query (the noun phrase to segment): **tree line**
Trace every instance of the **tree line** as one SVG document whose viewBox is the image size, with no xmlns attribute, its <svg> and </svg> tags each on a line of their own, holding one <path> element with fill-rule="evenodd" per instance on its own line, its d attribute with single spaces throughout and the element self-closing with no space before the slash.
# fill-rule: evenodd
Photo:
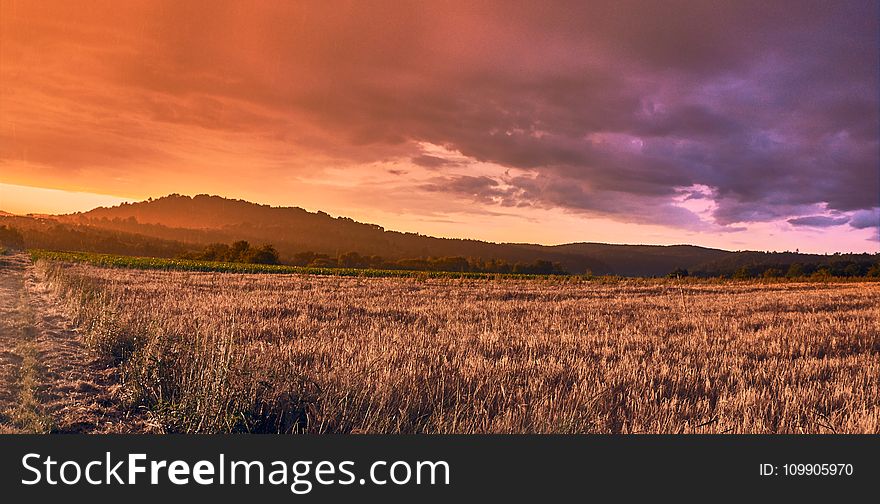
<svg viewBox="0 0 880 504">
<path fill-rule="evenodd" d="M 306 266 L 378 269 L 462 272 L 517 274 L 568 274 L 559 263 L 540 259 L 530 262 L 513 262 L 502 259 L 482 259 L 459 256 L 428 257 L 395 259 L 387 259 L 377 255 L 362 255 L 356 252 L 349 252 L 333 256 L 311 252 L 304 252 L 293 255 L 291 262 L 293 265 Z"/>
<path fill-rule="evenodd" d="M 242 240 L 233 242 L 231 245 L 220 243 L 209 244 L 203 251 L 190 253 L 181 254 L 181 257 L 187 259 L 211 261 L 243 263 L 258 264 L 279 264 L 279 254 L 271 244 L 267 244 L 260 247 L 254 247 L 248 241 Z"/>
<path fill-rule="evenodd" d="M 829 278 L 856 278 L 860 277 L 875 278 L 880 278 L 880 258 L 873 258 L 866 254 L 866 258 L 857 260 L 849 259 L 835 259 L 833 255 L 829 260 L 821 262 L 798 262 L 787 264 L 755 264 L 741 266 L 733 270 L 726 269 L 720 270 L 704 270 L 693 272 L 680 268 L 671 272 L 667 277 L 713 277 L 739 279 L 772 278 L 787 278 L 791 279 L 808 278 L 818 279 Z"/>
<path fill-rule="evenodd" d="M 222 238 L 207 246 L 116 230 L 98 228 L 86 225 L 63 224 L 53 220 L 27 217 L 1 217 L 0 222 L 0 246 L 13 249 L 32 248 L 63 250 L 155 257 L 181 257 L 191 259 L 230 262 L 291 265 L 317 267 L 522 274 L 565 274 L 569 271 L 559 263 L 548 259 L 516 258 L 482 259 L 491 255 L 444 254 L 444 249 L 436 250 L 430 247 L 404 258 L 365 254 L 363 250 L 343 253 L 279 251 L 272 245 L 255 246 L 244 240 L 221 243 Z M 880 254 L 837 254 L 824 256 L 793 253 L 771 253 L 741 251 L 713 261 L 694 265 L 682 260 L 683 267 L 668 273 L 672 278 L 685 276 L 741 279 L 758 278 L 856 278 L 861 277 L 880 278 Z M 658 258 L 643 258 L 642 261 L 658 261 Z"/>
<path fill-rule="evenodd" d="M 290 265 L 308 267 L 406 270 L 522 274 L 567 274 L 560 264 L 544 260 L 538 260 L 531 262 L 512 262 L 501 259 L 493 259 L 485 260 L 458 256 L 450 257 L 434 257 L 399 259 L 390 260 L 377 255 L 368 256 L 353 252 L 331 255 L 307 251 L 296 254 L 282 263 Z M 229 245 L 221 243 L 209 244 L 203 251 L 181 254 L 181 258 L 197 260 L 265 264 L 282 264 L 279 254 L 271 244 L 255 247 L 247 241 L 239 240 Z"/>
</svg>

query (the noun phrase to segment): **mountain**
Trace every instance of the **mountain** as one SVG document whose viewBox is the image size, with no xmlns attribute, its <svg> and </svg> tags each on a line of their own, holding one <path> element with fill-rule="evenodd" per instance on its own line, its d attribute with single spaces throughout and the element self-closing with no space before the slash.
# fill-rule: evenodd
<svg viewBox="0 0 880 504">
<path fill-rule="evenodd" d="M 547 248 L 493 243 L 475 240 L 439 238 L 387 230 L 378 225 L 361 223 L 345 217 L 333 217 L 323 212 L 312 213 L 298 207 L 276 207 L 206 195 L 192 197 L 176 195 L 135 203 L 125 203 L 111 208 L 101 207 L 88 212 L 58 216 L 59 222 L 109 229 L 187 243 L 205 245 L 211 243 L 247 240 L 256 244 L 271 243 L 281 253 L 282 260 L 295 254 L 308 251 L 335 256 L 342 253 L 353 252 L 369 256 L 376 255 L 391 259 L 459 256 L 486 259 L 502 259 L 513 262 L 530 262 L 541 260 L 561 263 L 568 271 L 609 272 L 609 268 L 597 259 Z"/>
<path fill-rule="evenodd" d="M 502 259 L 514 262 L 528 262 L 543 260 L 560 263 L 567 271 L 578 273 L 589 271 L 600 274 L 643 275 L 663 275 L 674 269 L 718 258 L 730 252 L 689 246 L 637 246 L 582 243 L 557 246 L 507 243 L 493 243 L 474 240 L 437 238 L 418 234 L 391 231 L 374 224 L 361 223 L 345 217 L 334 218 L 323 212 L 312 213 L 297 207 L 276 207 L 206 195 L 191 197 L 174 194 L 162 198 L 135 203 L 125 203 L 111 208 L 101 207 L 88 212 L 62 216 L 61 221 L 139 234 L 188 243 L 205 244 L 243 239 L 258 243 L 272 243 L 283 257 L 306 251 L 335 255 L 351 251 L 364 255 L 377 255 L 393 259 L 422 257 L 460 256 L 484 259 Z"/>
<path fill-rule="evenodd" d="M 346 217 L 333 217 L 323 212 L 310 212 L 298 207 L 276 207 L 209 195 L 185 196 L 173 194 L 161 198 L 109 207 L 102 207 L 86 212 L 21 221 L 21 217 L 0 217 L 0 222 L 26 228 L 25 241 L 29 247 L 64 248 L 115 253 L 128 247 L 144 255 L 171 256 L 199 249 L 209 244 L 246 240 L 256 245 L 271 244 L 278 250 L 282 262 L 289 261 L 296 253 L 311 252 L 335 257 L 349 252 L 395 260 L 435 257 L 466 257 L 476 259 L 529 263 L 539 260 L 557 262 L 570 273 L 616 274 L 626 276 L 662 276 L 678 268 L 707 275 L 723 272 L 729 274 L 743 267 L 751 268 L 760 273 L 764 267 L 786 268 L 792 262 L 820 264 L 829 260 L 827 256 L 804 254 L 771 254 L 760 252 L 734 252 L 688 245 L 659 246 L 647 245 L 617 245 L 597 243 L 575 243 L 552 246 L 523 243 L 495 243 L 464 239 L 449 239 L 387 230 L 378 225 L 358 222 Z M 863 253 L 852 258 L 864 261 L 877 261 Z"/>
</svg>

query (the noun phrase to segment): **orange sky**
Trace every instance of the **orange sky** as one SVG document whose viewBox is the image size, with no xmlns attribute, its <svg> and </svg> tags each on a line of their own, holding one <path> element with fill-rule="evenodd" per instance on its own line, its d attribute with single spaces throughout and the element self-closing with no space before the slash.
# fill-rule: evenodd
<svg viewBox="0 0 880 504">
<path fill-rule="evenodd" d="M 739 40 L 697 30 L 702 21 L 670 19 L 664 22 L 681 33 L 657 43 L 659 31 L 642 16 L 632 23 L 638 4 L 567 13 L 519 5 L 503 9 L 489 1 L 448 4 L 397 2 L 53 2 L 0 0 L 0 209 L 18 213 L 71 211 L 174 193 L 208 193 L 347 216 L 398 230 L 499 241 L 540 242 L 690 243 L 733 249 L 877 252 L 877 206 L 864 163 L 876 161 L 875 131 L 861 126 L 864 118 L 834 102 L 784 123 L 774 114 L 750 116 L 754 97 L 769 100 L 758 84 L 788 77 L 770 57 L 744 65 L 738 53 L 756 54 Z M 805 191 L 798 174 L 818 165 L 813 144 L 835 151 L 835 183 Z M 754 167 L 761 168 L 768 189 L 759 191 L 731 175 Z M 689 37 L 716 37 L 705 45 L 718 51 L 676 60 L 682 49 L 696 46 Z M 865 179 L 867 197 L 854 193 L 852 205 L 840 194 Z M 846 96 L 859 111 L 866 92 Z M 718 138 L 737 138 L 751 154 L 743 157 L 736 143 Z M 728 13 L 724 26 L 750 18 Z M 754 131 L 737 125 L 770 120 Z M 768 155 L 766 144 L 787 146 Z M 786 30 L 766 28 L 768 38 Z M 586 30 L 578 20 L 598 23 Z M 694 14 L 711 26 L 711 16 Z M 829 17 L 816 11 L 817 24 Z M 802 90 L 815 97 L 820 88 Z"/>
</svg>

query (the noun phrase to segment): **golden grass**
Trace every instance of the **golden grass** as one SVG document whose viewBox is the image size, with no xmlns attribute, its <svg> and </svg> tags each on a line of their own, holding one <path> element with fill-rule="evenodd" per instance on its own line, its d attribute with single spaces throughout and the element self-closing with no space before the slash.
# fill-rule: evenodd
<svg viewBox="0 0 880 504">
<path fill-rule="evenodd" d="M 531 432 L 578 433 L 880 433 L 880 283 L 840 284 L 678 283 L 674 280 L 625 280 L 601 283 L 558 279 L 477 281 L 462 279 L 368 278 L 120 270 L 40 260 L 38 268 L 65 301 L 96 351 L 121 368 L 126 396 L 133 405 L 146 406 L 167 431 L 212 432 L 527 433 Z"/>
<path fill-rule="evenodd" d="M 21 288 L 18 300 L 17 318 L 11 325 L 16 329 L 17 343 L 12 353 L 20 358 L 14 387 L 17 392 L 17 399 L 14 407 L 6 415 L 10 427 L 14 428 L 15 432 L 28 433 L 46 433 L 52 430 L 52 422 L 50 417 L 44 410 L 40 396 L 40 376 L 43 371 L 39 362 L 33 313 L 27 289 Z"/>
</svg>

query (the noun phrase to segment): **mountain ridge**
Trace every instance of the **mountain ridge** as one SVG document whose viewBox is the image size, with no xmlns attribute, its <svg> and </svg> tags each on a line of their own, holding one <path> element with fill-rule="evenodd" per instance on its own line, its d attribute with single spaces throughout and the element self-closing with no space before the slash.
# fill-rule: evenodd
<svg viewBox="0 0 880 504">
<path fill-rule="evenodd" d="M 461 255 L 486 259 L 504 259 L 514 261 L 530 261 L 543 259 L 561 263 L 568 271 L 583 273 L 658 275 L 686 265 L 675 257 L 684 251 L 689 263 L 730 253 L 722 250 L 683 244 L 677 245 L 636 245 L 583 242 L 554 245 L 527 243 L 494 242 L 464 238 L 440 238 L 417 233 L 393 231 L 376 224 L 358 222 L 348 217 L 333 217 L 323 211 L 311 212 L 299 207 L 274 206 L 204 194 L 189 196 L 172 194 L 160 198 L 93 209 L 89 211 L 59 216 L 61 220 L 193 243 L 228 241 L 232 238 L 271 243 L 284 255 L 307 251 L 334 254 L 350 251 L 393 258 Z M 655 260 L 634 269 L 619 260 L 621 251 L 651 255 Z"/>
<path fill-rule="evenodd" d="M 49 236 L 52 223 L 70 227 L 63 230 L 55 229 L 53 233 L 76 238 L 73 246 L 91 251 L 118 250 L 129 244 L 136 251 L 154 251 L 167 255 L 198 250 L 209 244 L 246 240 L 256 245 L 271 244 L 276 248 L 282 261 L 290 261 L 295 255 L 308 252 L 334 257 L 353 252 L 366 257 L 379 257 L 391 260 L 407 260 L 420 258 L 463 257 L 484 260 L 504 260 L 513 263 L 553 262 L 571 273 L 612 274 L 626 276 L 661 276 L 676 271 L 730 274 L 745 265 L 758 271 L 771 265 L 784 269 L 792 262 L 824 263 L 830 256 L 813 254 L 730 251 L 686 244 L 667 245 L 627 244 L 611 244 L 586 241 L 554 245 L 526 243 L 499 243 L 471 239 L 434 237 L 416 233 L 388 230 L 379 225 L 359 222 L 347 217 L 334 217 L 322 211 L 311 212 L 299 207 L 274 206 L 204 194 L 193 196 L 172 194 L 159 198 L 98 208 L 87 211 L 32 219 L 0 216 L 0 221 L 15 222 L 19 227 L 32 228 L 31 242 L 57 248 L 65 241 Z M 87 236 L 95 236 L 102 244 L 89 243 Z M 872 260 L 870 255 L 851 255 L 861 260 Z"/>
</svg>

